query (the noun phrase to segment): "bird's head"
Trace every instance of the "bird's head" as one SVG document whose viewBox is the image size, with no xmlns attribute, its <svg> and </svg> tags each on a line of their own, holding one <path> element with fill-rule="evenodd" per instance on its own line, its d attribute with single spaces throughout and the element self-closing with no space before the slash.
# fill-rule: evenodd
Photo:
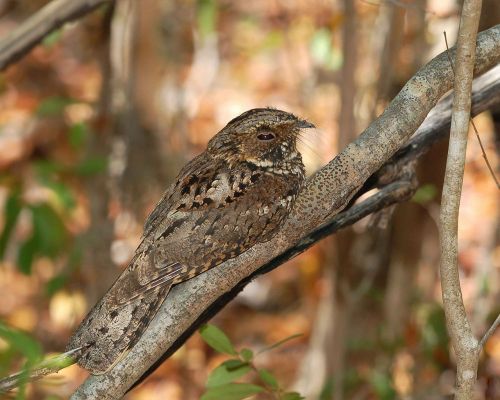
<svg viewBox="0 0 500 400">
<path fill-rule="evenodd" d="M 286 162 L 300 157 L 296 147 L 297 138 L 303 128 L 314 128 L 313 124 L 290 113 L 276 109 L 268 108 L 256 108 L 245 112 L 232 120 L 216 135 L 209 141 L 208 150 L 214 157 L 223 157 L 233 162 L 249 162 L 258 166 L 269 168 L 279 166 Z"/>
</svg>

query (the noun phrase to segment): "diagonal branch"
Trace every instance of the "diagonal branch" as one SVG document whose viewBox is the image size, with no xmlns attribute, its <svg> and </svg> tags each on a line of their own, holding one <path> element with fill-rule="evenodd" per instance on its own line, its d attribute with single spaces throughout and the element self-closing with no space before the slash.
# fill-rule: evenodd
<svg viewBox="0 0 500 400">
<path fill-rule="evenodd" d="M 368 178 L 396 153 L 416 130 L 442 95 L 452 88 L 453 75 L 445 54 L 441 54 L 420 70 L 405 86 L 381 116 L 376 120 L 352 143 L 347 146 L 338 156 L 309 179 L 305 188 L 300 194 L 290 217 L 279 232 L 271 241 L 257 245 L 241 255 L 195 278 L 174 287 L 157 315 L 135 347 L 111 370 L 103 375 L 90 377 L 73 395 L 72 399 L 118 399 L 165 353 L 171 353 L 182 344 L 201 323 L 211 316 L 210 307 L 215 305 L 220 309 L 259 271 L 341 210 L 350 202 Z M 500 62 L 500 24 L 478 35 L 475 74 L 481 74 Z"/>
<path fill-rule="evenodd" d="M 486 343 L 491 336 L 500 325 L 500 313 L 487 331 L 482 338 L 479 343 L 479 347 L 482 348 L 483 348 Z"/>
<path fill-rule="evenodd" d="M 107 3 L 111 3 L 112 0 L 53 0 L 16 28 L 0 41 L 0 70 L 4 70 L 8 66 L 22 57 L 43 40 L 45 36 L 57 29 L 67 22 L 73 21 L 86 14 L 103 4 Z"/>
<path fill-rule="evenodd" d="M 401 165 L 404 165 L 420 157 L 424 154 L 436 143 L 448 137 L 449 135 L 451 121 L 453 93 L 449 93 L 433 108 L 415 134 L 404 147 L 397 151 L 393 157 L 364 184 L 365 191 L 375 186 L 381 179 L 381 177 L 386 176 L 396 169 Z M 473 81 L 471 117 L 475 116 L 486 110 L 496 107 L 500 104 L 500 64 Z"/>
</svg>

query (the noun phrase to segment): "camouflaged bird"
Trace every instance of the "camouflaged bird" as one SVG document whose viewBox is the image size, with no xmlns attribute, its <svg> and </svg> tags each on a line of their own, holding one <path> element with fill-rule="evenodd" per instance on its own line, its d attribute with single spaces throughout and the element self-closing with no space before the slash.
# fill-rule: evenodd
<svg viewBox="0 0 500 400">
<path fill-rule="evenodd" d="M 68 350 L 84 347 L 77 363 L 94 374 L 101 374 L 109 369 L 137 342 L 167 296 L 171 286 L 184 281 L 239 255 L 258 243 L 270 240 L 288 214 L 304 181 L 305 172 L 301 156 L 296 147 L 297 136 L 302 129 L 315 127 L 310 123 L 280 109 L 252 109 L 232 120 L 210 140 L 206 150 L 191 161 L 182 169 L 175 182 L 166 192 L 146 221 L 142 241 L 128 267 L 94 308 L 89 313 L 70 340 Z"/>
</svg>

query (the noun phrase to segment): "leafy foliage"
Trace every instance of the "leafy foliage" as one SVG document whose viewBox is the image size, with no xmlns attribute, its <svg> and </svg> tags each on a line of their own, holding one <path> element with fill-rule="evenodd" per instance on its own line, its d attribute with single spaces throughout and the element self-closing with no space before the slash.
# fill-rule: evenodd
<svg viewBox="0 0 500 400">
<path fill-rule="evenodd" d="M 392 385 L 391 379 L 389 375 L 382 373 L 379 371 L 374 371 L 371 377 L 371 383 L 373 388 L 379 399 L 384 400 L 392 400 L 396 398 L 396 393 Z"/>
<path fill-rule="evenodd" d="M 425 204 L 430 202 L 435 199 L 438 193 L 437 194 L 437 189 L 434 185 L 430 184 L 426 184 L 418 188 L 418 189 L 411 200 L 413 201 L 420 204 Z"/>
<path fill-rule="evenodd" d="M 0 321 L 0 337 L 6 341 L 12 348 L 21 353 L 28 359 L 29 363 L 34 363 L 40 360 L 42 353 L 40 345 L 33 339 L 28 335 L 21 331 L 8 327 L 7 325 Z"/>
<path fill-rule="evenodd" d="M 207 324 L 200 328 L 200 333 L 205 342 L 215 350 L 221 353 L 232 355 L 238 355 L 233 345 L 227 336 L 218 328 L 213 325 Z"/>
<path fill-rule="evenodd" d="M 310 50 L 313 60 L 328 70 L 338 70 L 342 64 L 342 55 L 332 44 L 331 32 L 327 29 L 321 28 L 316 31 L 313 36 L 310 43 Z"/>
<path fill-rule="evenodd" d="M 6 348 L 0 350 L 0 366 L 5 367 L 10 364 L 17 354 L 24 356 L 26 360 L 23 366 L 23 370 L 27 371 L 41 359 L 42 355 L 42 350 L 39 343 L 24 332 L 12 328 L 0 321 L 0 338 L 6 342 L 7 346 Z M 15 399 L 24 399 L 25 397 L 27 375 L 26 378 L 21 379 L 21 383 Z M 0 370 L 3 376 L 5 371 Z"/>
<path fill-rule="evenodd" d="M 3 230 L 0 236 L 0 258 L 3 258 L 10 236 L 12 233 L 16 223 L 22 207 L 18 189 L 14 189 L 10 194 L 6 202 L 4 214 L 5 214 L 5 222 Z"/>
<path fill-rule="evenodd" d="M 99 157 L 84 157 L 84 151 L 91 133 L 87 124 L 82 122 L 68 124 L 66 140 L 74 155 L 72 162 L 63 162 L 56 158 L 43 157 L 34 159 L 30 166 L 35 179 L 35 184 L 44 195 L 35 201 L 26 199 L 25 192 L 30 190 L 31 181 L 25 179 L 23 174 L 2 177 L 1 184 L 9 193 L 4 205 L 4 222 L 0 236 L 0 259 L 5 259 L 7 250 L 15 232 L 20 214 L 30 216 L 31 229 L 20 238 L 16 238 L 18 242 L 16 263 L 20 271 L 27 275 L 31 274 L 34 261 L 41 256 L 55 260 L 65 257 L 67 261 L 65 270 L 48 281 L 46 293 L 53 294 L 63 287 L 68 278 L 68 272 L 77 266 L 80 259 L 76 245 L 76 238 L 66 222 L 77 204 L 75 189 L 71 184 L 75 177 L 89 177 L 104 171 L 107 165 L 107 160 Z M 73 99 L 54 95 L 40 102 L 35 112 L 39 118 L 61 117 L 67 107 L 77 102 Z"/>
<path fill-rule="evenodd" d="M 204 393 L 200 400 L 237 400 L 246 398 L 253 395 L 264 391 L 264 388 L 257 385 L 244 383 L 230 383 L 223 385 L 212 388 Z"/>
<path fill-rule="evenodd" d="M 197 0 L 197 16 L 198 30 L 202 36 L 207 36 L 214 33 L 216 31 L 217 13 L 217 2 L 213 0 Z"/>
<path fill-rule="evenodd" d="M 212 371 L 208 379 L 206 384 L 207 388 L 211 388 L 223 385 L 231 382 L 245 375 L 251 371 L 251 367 L 246 362 L 235 359 L 233 359 L 225 362 Z"/>
<path fill-rule="evenodd" d="M 61 115 L 65 108 L 69 105 L 75 102 L 75 100 L 69 98 L 57 96 L 47 98 L 40 103 L 35 113 L 40 117 L 52 117 Z"/>
<path fill-rule="evenodd" d="M 223 362 L 211 372 L 207 380 L 206 385 L 207 389 L 201 398 L 203 400 L 213 400 L 217 399 L 234 400 L 243 399 L 259 393 L 267 393 L 272 399 L 291 400 L 300 400 L 304 398 L 296 392 L 285 392 L 280 386 L 276 378 L 272 372 L 263 368 L 258 368 L 255 364 L 255 353 L 251 349 L 245 348 L 237 351 L 231 341 L 223 331 L 213 325 L 207 324 L 200 328 L 200 334 L 204 341 L 211 347 L 218 352 L 236 357 Z M 263 349 L 258 354 L 277 348 L 286 342 L 302 335 L 293 335 Z M 252 372 L 258 383 L 241 383 L 235 381 L 246 376 Z"/>
</svg>

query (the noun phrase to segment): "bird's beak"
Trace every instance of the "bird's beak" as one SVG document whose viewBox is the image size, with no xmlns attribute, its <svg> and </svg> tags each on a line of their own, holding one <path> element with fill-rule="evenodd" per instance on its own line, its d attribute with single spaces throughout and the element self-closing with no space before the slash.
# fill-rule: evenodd
<svg viewBox="0 0 500 400">
<path fill-rule="evenodd" d="M 297 126 L 302 129 L 311 128 L 316 128 L 315 125 L 305 120 L 300 120 L 297 122 Z"/>
</svg>

